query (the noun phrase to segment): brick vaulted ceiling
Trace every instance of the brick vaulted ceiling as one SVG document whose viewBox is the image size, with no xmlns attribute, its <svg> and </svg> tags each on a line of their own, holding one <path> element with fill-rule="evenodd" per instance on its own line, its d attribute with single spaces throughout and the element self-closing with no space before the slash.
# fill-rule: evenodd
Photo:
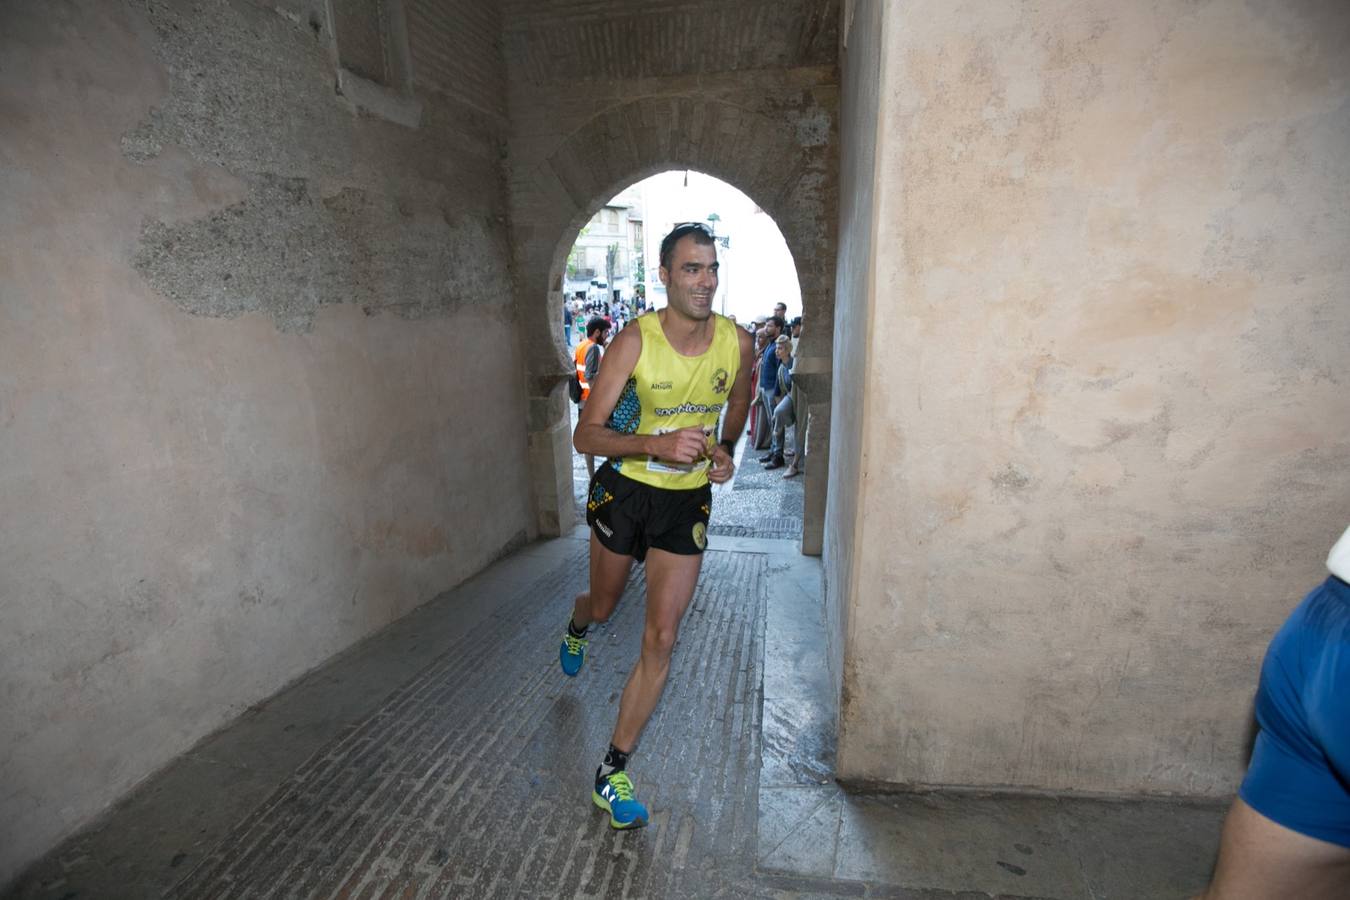
<svg viewBox="0 0 1350 900">
<path fill-rule="evenodd" d="M 831 65 L 835 63 L 840 0 L 507 0 L 503 17 L 508 64 L 515 76 L 532 84 L 654 77 L 747 70 Z"/>
</svg>

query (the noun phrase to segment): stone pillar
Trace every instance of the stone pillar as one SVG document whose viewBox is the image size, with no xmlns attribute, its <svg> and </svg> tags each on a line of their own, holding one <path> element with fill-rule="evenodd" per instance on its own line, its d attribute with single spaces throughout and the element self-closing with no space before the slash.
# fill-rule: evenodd
<svg viewBox="0 0 1350 900">
<path fill-rule="evenodd" d="M 821 556 L 823 551 L 824 525 L 828 483 L 830 432 L 830 359 L 817 357 L 801 357 L 796 364 L 794 376 L 803 408 L 799 413 L 798 427 L 806 427 L 805 454 L 803 475 L 805 499 L 801 548 L 802 555 Z"/>
<path fill-rule="evenodd" d="M 528 451 L 533 495 L 535 499 L 535 522 L 540 536 L 556 536 L 566 533 L 574 526 L 576 519 L 573 500 L 571 427 L 565 376 L 556 380 L 542 378 L 532 385 L 528 402 L 529 429 L 528 436 Z"/>
</svg>

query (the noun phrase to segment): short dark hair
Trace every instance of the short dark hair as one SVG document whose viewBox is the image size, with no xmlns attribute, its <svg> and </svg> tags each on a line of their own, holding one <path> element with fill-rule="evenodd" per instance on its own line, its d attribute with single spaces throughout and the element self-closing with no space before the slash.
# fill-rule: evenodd
<svg viewBox="0 0 1350 900">
<path fill-rule="evenodd" d="M 780 316 L 775 315 L 769 318 L 767 321 L 775 323 L 780 333 L 784 331 L 786 326 L 785 320 Z"/>
<path fill-rule="evenodd" d="M 700 222 L 688 222 L 676 225 L 673 229 L 662 241 L 660 247 L 660 266 L 669 270 L 671 256 L 675 243 L 686 236 L 692 236 L 696 244 L 704 245 L 714 245 L 714 235 L 712 230 L 707 224 Z"/>
<path fill-rule="evenodd" d="M 587 337 L 589 338 L 597 332 L 609 330 L 611 327 L 610 323 L 602 317 L 597 316 L 590 319 L 587 324 Z"/>
</svg>

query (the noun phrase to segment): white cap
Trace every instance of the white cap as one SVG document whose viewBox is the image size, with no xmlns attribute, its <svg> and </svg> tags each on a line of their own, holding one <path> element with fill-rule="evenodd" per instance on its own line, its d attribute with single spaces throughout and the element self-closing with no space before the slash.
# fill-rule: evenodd
<svg viewBox="0 0 1350 900">
<path fill-rule="evenodd" d="M 1330 551 L 1327 561 L 1327 566 L 1332 574 L 1344 581 L 1350 582 L 1350 529 L 1348 527 Z"/>
</svg>

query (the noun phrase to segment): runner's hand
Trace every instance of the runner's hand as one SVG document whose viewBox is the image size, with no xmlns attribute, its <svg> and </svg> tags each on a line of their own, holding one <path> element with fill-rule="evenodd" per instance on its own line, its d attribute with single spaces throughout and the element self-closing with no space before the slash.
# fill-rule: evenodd
<svg viewBox="0 0 1350 900">
<path fill-rule="evenodd" d="M 718 484 L 727 482 L 731 477 L 735 468 L 733 460 L 722 445 L 716 444 L 711 452 L 712 465 L 708 473 L 709 481 Z"/>
<path fill-rule="evenodd" d="M 702 426 L 691 426 L 662 434 L 655 438 L 653 456 L 669 462 L 684 464 L 692 463 L 706 456 L 708 451 L 708 440 Z"/>
</svg>

